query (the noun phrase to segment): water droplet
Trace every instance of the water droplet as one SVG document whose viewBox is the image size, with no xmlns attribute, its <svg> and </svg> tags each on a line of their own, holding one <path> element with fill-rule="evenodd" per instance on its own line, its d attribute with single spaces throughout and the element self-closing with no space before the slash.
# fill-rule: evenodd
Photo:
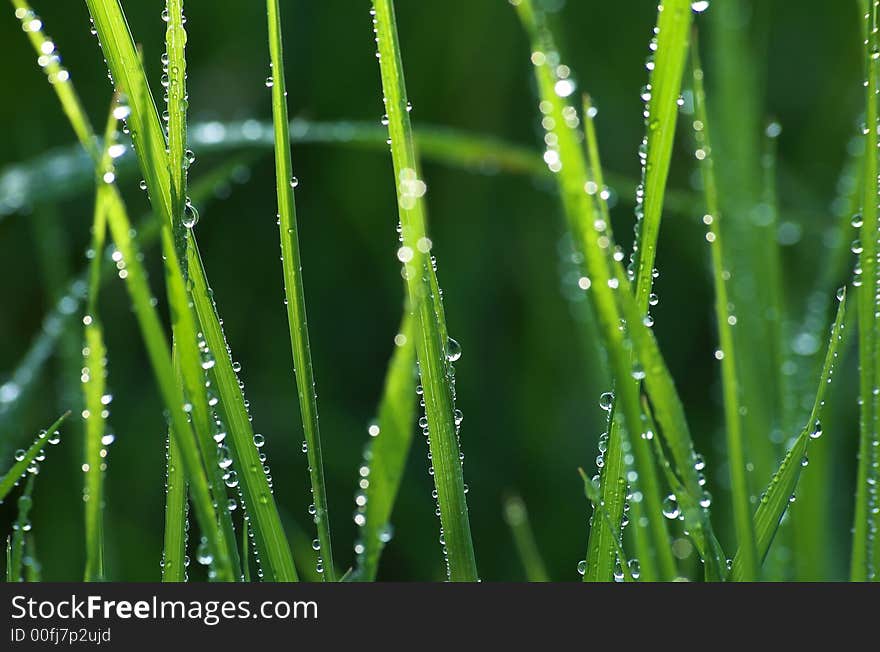
<svg viewBox="0 0 880 652">
<path fill-rule="evenodd" d="M 578 562 L 577 566 L 577 570 L 578 574 L 582 576 L 585 574 L 587 566 L 587 562 L 586 560 L 582 560 Z"/>
<path fill-rule="evenodd" d="M 270 88 L 274 86 L 274 80 L 272 76 L 268 76 L 265 81 L 266 88 Z"/>
<path fill-rule="evenodd" d="M 197 210 L 190 201 L 187 201 L 185 205 L 182 220 L 183 225 L 187 228 L 192 229 L 198 222 L 199 218 L 199 214 Z"/>
<path fill-rule="evenodd" d="M 663 515 L 667 518 L 671 520 L 677 519 L 681 513 L 679 505 L 674 494 L 670 494 L 663 500 L 662 507 Z"/>
<path fill-rule="evenodd" d="M 613 405 L 614 397 L 613 392 L 606 392 L 601 395 L 599 401 L 600 408 L 605 411 L 611 411 Z"/>
<path fill-rule="evenodd" d="M 694 0 L 691 4 L 691 8 L 694 13 L 702 13 L 707 10 L 710 4 L 709 0 Z"/>
<path fill-rule="evenodd" d="M 448 362 L 456 362 L 461 358 L 462 352 L 459 342 L 454 339 L 450 337 L 447 340 L 447 347 L 446 354 Z"/>
</svg>

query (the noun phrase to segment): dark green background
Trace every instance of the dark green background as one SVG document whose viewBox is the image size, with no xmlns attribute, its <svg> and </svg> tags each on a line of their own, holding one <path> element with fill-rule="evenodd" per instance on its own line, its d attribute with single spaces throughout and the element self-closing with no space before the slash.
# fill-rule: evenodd
<svg viewBox="0 0 880 652">
<path fill-rule="evenodd" d="M 470 511 L 480 575 L 490 580 L 524 577 L 501 513 L 502 496 L 513 491 L 524 497 L 552 577 L 571 580 L 586 547 L 588 509 L 576 468 L 592 470 L 603 419 L 597 396 L 609 386 L 582 327 L 583 305 L 570 304 L 562 290 L 558 246 L 564 228 L 553 193 L 524 177 L 482 175 L 425 163 L 428 206 L 450 332 L 464 347 L 456 377 Z M 395 252 L 396 205 L 389 153 L 305 144 L 294 148 L 297 205 L 336 557 L 347 568 L 355 530 L 352 517 L 356 473 L 401 312 L 402 288 Z M 815 275 L 821 229 L 829 222 L 837 178 L 862 107 L 860 36 L 856 2 L 766 2 L 752 24 L 762 86 L 764 112 L 784 124 L 780 147 L 783 218 L 801 220 L 803 239 L 784 250 L 786 283 L 795 312 Z M 309 495 L 284 308 L 271 156 L 265 151 L 229 197 L 205 206 L 196 232 L 235 358 L 241 361 L 256 430 L 265 434 L 275 490 L 292 532 L 295 522 L 313 537 L 306 513 Z M 540 141 L 528 44 L 507 0 L 398 0 L 397 14 L 414 125 L 449 125 L 537 148 Z M 158 580 L 163 528 L 164 420 L 123 284 L 114 280 L 101 298 L 108 348 L 114 442 L 107 477 L 107 568 L 112 579 Z M 699 447 L 710 459 L 709 480 L 721 517 L 725 512 L 717 375 L 708 256 L 698 215 L 667 214 L 661 233 L 656 330 L 683 397 Z M 657 3 L 571 0 L 552 18 L 565 60 L 599 107 L 598 129 L 606 168 L 635 180 L 638 174 L 637 148 L 643 134 L 639 88 L 647 81 L 644 63 Z M 325 121 L 344 119 L 377 121 L 383 109 L 367 0 L 284 0 L 282 6 L 291 115 Z M 87 196 L 0 219 L 0 370 L 12 371 L 52 303 L 53 281 L 84 267 L 92 200 Z M 264 5 L 187 0 L 190 119 L 271 119 Z M 0 168 L 73 141 L 72 133 L 9 6 L 0 15 Z M 46 580 L 77 580 L 83 572 L 80 433 L 77 424 L 41 467 L 32 518 Z M 383 557 L 381 579 L 437 579 L 443 572 L 424 444 L 417 437 L 394 517 L 396 536 Z M 112 92 L 83 2 L 41 1 L 36 5 L 95 124 L 102 124 Z M 71 402 L 69 390 L 78 391 L 78 371 L 54 357 L 27 402 L 1 425 L 0 465 Z M 142 43 L 151 78 L 157 88 L 165 27 L 159 16 L 164 2 L 124 2 L 135 39 Z M 846 460 L 853 458 L 855 406 L 852 364 L 837 389 L 841 428 L 834 434 Z M 693 172 L 689 135 L 681 133 L 669 185 L 686 190 Z M 840 545 L 848 545 L 852 482 L 844 477 L 837 490 Z M 614 210 L 615 228 L 629 246 L 632 198 L 622 197 Z M 123 186 L 133 216 L 147 211 L 146 200 L 131 178 Z M 697 20 L 711 65 L 712 8 Z M 222 158 L 205 155 L 190 170 L 194 181 Z M 154 283 L 160 279 L 158 251 L 146 252 Z M 0 508 L 0 525 L 12 523 L 14 500 Z M 802 208 L 790 218 L 786 206 Z"/>
</svg>

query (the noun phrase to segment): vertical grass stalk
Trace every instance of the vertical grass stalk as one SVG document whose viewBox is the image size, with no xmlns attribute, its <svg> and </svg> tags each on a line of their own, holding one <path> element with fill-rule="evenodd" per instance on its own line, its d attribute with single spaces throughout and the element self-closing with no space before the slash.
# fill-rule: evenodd
<svg viewBox="0 0 880 652">
<path fill-rule="evenodd" d="M 715 355 L 721 361 L 722 387 L 726 437 L 732 494 L 735 529 L 738 547 L 742 555 L 743 578 L 750 582 L 760 579 L 760 562 L 757 555 L 749 487 L 746 471 L 746 444 L 741 423 L 739 387 L 733 330 L 737 320 L 728 293 L 729 271 L 724 262 L 721 216 L 709 130 L 702 70 L 696 45 L 692 55 L 696 120 L 694 125 L 697 150 L 706 201 L 707 212 L 702 221 L 708 228 L 706 238 L 711 250 L 713 284 L 715 292 L 715 313 L 720 346 Z"/>
<path fill-rule="evenodd" d="M 880 365 L 877 360 L 880 325 L 877 315 L 880 310 L 880 268 L 877 261 L 879 220 L 878 222 L 878 196 L 880 189 L 878 174 L 878 76 L 880 65 L 878 58 L 878 0 L 863 0 L 865 27 L 863 31 L 865 48 L 866 72 L 865 150 L 863 176 L 862 224 L 860 238 L 859 270 L 855 281 L 857 300 L 859 343 L 859 377 L 860 431 L 853 546 L 851 561 L 851 579 L 855 581 L 873 581 L 876 575 L 880 542 L 876 535 L 878 520 L 878 472 L 876 464 L 878 459 L 878 411 L 880 407 L 880 397 L 875 390 L 880 384 Z"/>
<path fill-rule="evenodd" d="M 307 447 L 308 466 L 315 508 L 314 519 L 317 527 L 324 578 L 328 581 L 337 581 L 331 544 L 330 527 L 317 406 L 317 397 L 310 348 L 294 195 L 293 189 L 298 183 L 292 173 L 292 166 L 282 40 L 279 0 L 267 0 L 269 47 L 272 73 L 267 83 L 271 88 L 275 151 L 276 184 L 284 282 L 289 330 L 300 410 Z"/>
<path fill-rule="evenodd" d="M 433 277 L 430 258 L 431 242 L 426 233 L 423 195 L 426 187 L 420 176 L 414 145 L 393 4 L 392 0 L 373 0 L 374 29 L 377 39 L 380 70 L 398 201 L 402 241 L 398 254 L 406 281 L 411 309 L 418 318 L 416 347 L 426 413 L 435 484 L 437 489 L 442 532 L 441 541 L 446 553 L 449 578 L 454 581 L 476 581 L 478 577 L 466 501 L 451 382 L 448 375 L 449 353 L 441 299 Z"/>
</svg>

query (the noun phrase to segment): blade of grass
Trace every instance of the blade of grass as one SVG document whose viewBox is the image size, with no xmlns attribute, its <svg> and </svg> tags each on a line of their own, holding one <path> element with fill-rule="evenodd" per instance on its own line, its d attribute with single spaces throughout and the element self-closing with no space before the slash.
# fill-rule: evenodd
<svg viewBox="0 0 880 652">
<path fill-rule="evenodd" d="M 407 307 L 398 333 L 394 339 L 395 348 L 388 366 L 376 421 L 367 429 L 371 438 L 365 450 L 364 463 L 370 474 L 359 477 L 358 513 L 364 515 L 355 549 L 358 554 L 356 576 L 359 581 L 375 581 L 380 557 L 392 534 L 390 519 L 403 475 L 411 444 L 416 415 L 415 394 L 416 386 L 415 319 Z M 361 507 L 360 496 L 367 502 Z"/>
<path fill-rule="evenodd" d="M 308 466 L 315 508 L 314 520 L 316 524 L 324 570 L 323 577 L 332 583 L 337 579 L 334 565 L 317 405 L 317 396 L 310 347 L 294 195 L 293 189 L 297 183 L 292 174 L 291 154 L 279 0 L 267 0 L 269 46 L 273 81 L 271 85 L 275 149 L 276 183 L 283 272 L 288 322 L 300 410 L 307 448 Z"/>
<path fill-rule="evenodd" d="M 84 575 L 84 581 L 104 581 L 104 559 L 103 522 L 105 459 L 106 451 L 103 440 L 106 432 L 105 404 L 106 388 L 106 361 L 107 355 L 98 305 L 101 275 L 101 261 L 106 239 L 107 185 L 105 180 L 115 177 L 110 149 L 113 145 L 117 122 L 112 109 L 107 122 L 101 156 L 96 168 L 96 192 L 90 249 L 92 257 L 89 267 L 89 285 L 85 314 L 83 318 L 84 334 L 82 386 L 84 407 L 85 433 L 84 489 L 86 561 Z M 112 106 L 116 105 L 115 97 Z"/>
<path fill-rule="evenodd" d="M 469 522 L 454 409 L 453 392 L 448 374 L 449 357 L 441 299 L 434 284 L 428 254 L 431 245 L 426 233 L 423 200 L 425 185 L 420 179 L 411 126 L 393 4 L 392 0 L 373 0 L 374 27 L 377 38 L 380 69 L 398 200 L 403 242 L 397 256 L 403 264 L 411 309 L 418 317 L 417 354 L 424 397 L 435 482 L 438 495 L 442 533 L 441 540 L 445 548 L 449 579 L 455 581 L 476 581 L 478 577 Z"/>
<path fill-rule="evenodd" d="M 188 577 L 185 563 L 187 538 L 187 487 L 180 459 L 181 455 L 175 437 L 169 436 L 166 445 L 166 484 L 165 523 L 162 562 L 162 582 L 184 582 Z"/>
<path fill-rule="evenodd" d="M 594 516 L 600 516 L 610 530 L 614 527 L 609 518 L 604 506 L 601 501 L 601 496 L 598 489 L 588 477 L 583 469 L 579 467 L 578 471 L 583 481 L 584 485 L 585 495 L 592 505 L 594 512 Z M 632 562 L 637 562 L 637 560 L 627 560 L 625 551 L 619 539 L 615 538 L 615 546 L 617 550 L 617 560 L 615 564 L 614 575 L 615 580 L 621 579 L 627 582 L 635 581 L 636 577 L 633 574 Z"/>
<path fill-rule="evenodd" d="M 731 484 L 736 537 L 742 566 L 742 578 L 746 581 L 758 581 L 761 573 L 752 518 L 749 484 L 746 472 L 746 444 L 741 423 L 739 385 L 733 330 L 738 318 L 733 313 L 728 292 L 730 273 L 724 262 L 721 216 L 709 130 L 702 70 L 696 45 L 692 51 L 694 98 L 696 112 L 695 135 L 707 210 L 702 221 L 709 227 L 706 237 L 711 249 L 713 283 L 715 292 L 715 313 L 720 346 L 716 354 L 721 363 L 722 387 L 728 459 Z"/>
<path fill-rule="evenodd" d="M 274 581 L 296 581 L 297 575 L 269 484 L 260 462 L 243 396 L 229 356 L 213 300 L 209 294 L 207 281 L 192 230 L 187 229 L 187 273 L 192 286 L 191 296 L 208 349 L 217 352 L 212 382 L 217 386 L 229 426 L 231 450 L 242 472 L 239 481 L 249 514 L 266 579 Z M 133 40 L 118 0 L 87 0 L 109 68 L 117 86 L 123 89 L 145 89 L 135 97 L 127 121 L 153 205 L 165 223 L 162 230 L 167 262 L 177 258 L 167 227 L 177 221 L 171 202 L 171 185 L 163 134 L 155 104 L 152 100 Z M 179 268 L 168 275 L 170 280 L 178 279 Z M 187 446 L 181 446 L 181 451 L 187 459 Z M 214 550 L 215 561 L 220 553 Z M 227 557 L 225 548 L 221 556 Z"/>
<path fill-rule="evenodd" d="M 28 518 L 32 503 L 32 495 L 35 478 L 35 474 L 29 474 L 24 490 L 18 500 L 18 515 L 13 527 L 13 533 L 9 547 L 9 551 L 6 582 L 23 582 L 22 571 L 26 536 L 30 526 Z"/>
<path fill-rule="evenodd" d="M 862 0 L 864 15 L 864 29 L 866 84 L 865 150 L 863 174 L 862 223 L 860 236 L 861 250 L 859 257 L 860 271 L 856 296 L 858 314 L 860 430 L 851 571 L 852 581 L 869 581 L 875 578 L 880 544 L 874 534 L 878 524 L 877 510 L 878 456 L 878 413 L 880 409 L 880 398 L 874 390 L 878 387 L 880 368 L 877 361 L 880 324 L 876 316 L 880 306 L 880 294 L 876 294 L 880 276 L 880 267 L 877 263 L 878 212 L 878 195 L 880 191 L 877 154 L 878 146 L 878 76 L 880 64 L 874 54 L 880 46 L 877 35 L 878 19 L 878 2 L 871 0 Z"/>
<path fill-rule="evenodd" d="M 537 546 L 524 501 L 517 495 L 512 495 L 505 498 L 503 505 L 504 518 L 510 529 L 518 555 L 525 571 L 527 582 L 548 582 L 549 578 L 544 562 Z"/>
<path fill-rule="evenodd" d="M 57 431 L 70 413 L 66 411 L 51 425 L 47 429 L 40 432 L 31 445 L 26 451 L 18 451 L 16 455 L 16 461 L 0 480 L 0 502 L 2 502 L 9 493 L 25 475 L 30 465 L 49 443 L 58 443 L 59 439 Z"/>
<path fill-rule="evenodd" d="M 642 510 L 646 518 L 634 518 L 636 542 L 643 579 L 649 581 L 659 578 L 669 580 L 678 575 L 670 549 L 650 442 L 643 437 L 644 428 L 637 386 L 632 383 L 633 367 L 624 333 L 620 329 L 621 320 L 616 295 L 622 292 L 628 281 L 613 265 L 612 254 L 615 250 L 610 224 L 603 220 L 591 194 L 586 189 L 592 180 L 576 128 L 579 122 L 576 111 L 557 94 L 557 70 L 547 62 L 555 59 L 556 50 L 543 23 L 543 15 L 534 8 L 530 0 L 518 0 L 514 4 L 532 42 L 532 59 L 540 91 L 542 113 L 548 118 L 544 123 L 555 144 L 549 147 L 544 159 L 556 176 L 568 225 L 583 256 L 591 290 L 589 295 L 599 321 L 604 343 L 610 357 L 616 382 L 615 387 L 627 430 L 632 436 L 620 446 L 631 445 L 634 467 L 630 475 L 633 479 L 633 507 L 637 514 Z"/>
<path fill-rule="evenodd" d="M 25 546 L 26 552 L 23 561 L 25 580 L 27 582 L 38 582 L 42 581 L 41 573 L 42 569 L 36 551 L 33 533 L 25 538 Z"/>
<path fill-rule="evenodd" d="M 510 143 L 493 137 L 440 126 L 423 125 L 413 130 L 415 144 L 423 159 L 455 168 L 491 174 L 504 173 L 546 178 L 549 173 L 539 153 L 530 148 Z M 87 190 L 92 180 L 93 160 L 78 147 L 62 148 L 0 170 L 0 217 L 32 205 L 64 200 Z M 188 130 L 188 144 L 204 153 L 224 153 L 237 150 L 260 151 L 274 147 L 274 131 L 272 125 L 252 119 L 239 122 L 205 122 L 191 124 Z M 295 118 L 290 122 L 290 139 L 293 144 L 337 145 L 352 149 L 381 150 L 386 147 L 387 129 L 374 124 L 354 121 L 316 122 Z M 667 210 L 680 214 L 692 214 L 700 204 L 700 198 L 690 190 L 666 189 L 664 204 Z M 636 196 L 637 182 L 623 175 L 606 171 L 609 184 L 617 190 L 622 201 Z M 119 180 L 130 180 L 136 169 L 135 155 L 129 148 L 116 162 Z M 804 220 L 813 219 L 809 214 Z"/>
<path fill-rule="evenodd" d="M 825 403 L 825 394 L 830 383 L 837 354 L 838 345 L 841 340 L 846 310 L 846 294 L 842 292 L 835 320 L 831 330 L 830 338 L 810 417 L 784 458 L 766 490 L 762 495 L 757 509 L 754 515 L 754 527 L 758 560 L 764 560 L 769 550 L 778 527 L 790 503 L 803 467 L 802 461 L 807 453 L 810 441 L 822 434 L 820 419 Z M 747 578 L 742 551 L 738 550 L 734 558 L 730 579 L 741 582 Z"/>
<path fill-rule="evenodd" d="M 218 447 L 213 438 L 215 431 L 207 401 L 205 371 L 200 351 L 202 342 L 199 336 L 194 310 L 185 286 L 188 271 L 186 262 L 187 234 L 197 221 L 198 214 L 187 199 L 187 170 L 191 157 L 186 150 L 186 123 L 187 103 L 185 45 L 187 36 L 184 27 L 183 0 L 169 0 L 166 4 L 167 27 L 166 31 L 167 79 L 168 133 L 167 163 L 170 177 L 174 255 L 169 252 L 169 238 L 163 236 L 162 241 L 168 275 L 166 288 L 172 313 L 173 346 L 172 355 L 176 374 L 184 389 L 191 419 L 211 488 L 219 523 L 221 543 L 225 547 L 235 575 L 240 577 L 237 538 L 234 531 L 230 511 L 226 508 L 227 492 L 223 472 L 217 463 Z"/>
</svg>

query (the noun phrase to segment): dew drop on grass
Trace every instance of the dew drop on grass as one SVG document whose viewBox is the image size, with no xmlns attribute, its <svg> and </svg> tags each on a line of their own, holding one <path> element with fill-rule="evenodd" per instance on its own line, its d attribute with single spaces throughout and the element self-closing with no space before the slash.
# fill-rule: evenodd
<svg viewBox="0 0 880 652">
<path fill-rule="evenodd" d="M 197 210 L 190 201 L 187 201 L 185 205 L 182 220 L 183 225 L 187 228 L 192 230 L 199 221 L 199 214 Z"/>
<path fill-rule="evenodd" d="M 587 562 L 586 560 L 582 560 L 578 562 L 577 566 L 577 570 L 578 574 L 582 576 L 585 574 L 587 566 Z"/>
<path fill-rule="evenodd" d="M 662 507 L 663 515 L 668 519 L 673 520 L 677 519 L 681 513 L 680 507 L 674 494 L 670 494 L 663 500 Z"/>
<path fill-rule="evenodd" d="M 614 397 L 613 392 L 606 392 L 601 395 L 599 401 L 600 408 L 605 411 L 611 411 L 613 405 Z"/>
<path fill-rule="evenodd" d="M 711 3 L 707 0 L 694 0 L 691 4 L 691 8 L 694 13 L 701 13 L 705 12 L 708 8 Z"/>
<path fill-rule="evenodd" d="M 274 80 L 272 76 L 268 76 L 265 81 L 266 88 L 270 88 L 274 86 Z"/>
<path fill-rule="evenodd" d="M 810 433 L 810 437 L 813 439 L 818 439 L 823 434 L 822 426 L 821 422 L 817 419 L 814 424 L 812 431 Z"/>
</svg>

